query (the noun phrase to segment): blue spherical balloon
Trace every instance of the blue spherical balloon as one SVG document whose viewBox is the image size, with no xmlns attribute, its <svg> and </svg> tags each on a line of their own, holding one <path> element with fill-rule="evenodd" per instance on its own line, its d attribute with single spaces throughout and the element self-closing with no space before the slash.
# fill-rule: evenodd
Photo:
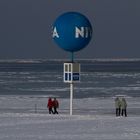
<svg viewBox="0 0 140 140">
<path fill-rule="evenodd" d="M 78 51 L 82 49 L 87 46 L 87 45 L 90 41 L 92 36 L 92 27 L 88 19 L 83 15 L 79 13 L 75 12 L 68 12 L 59 16 L 56 20 L 53 25 L 53 30 L 52 35 L 54 40 L 58 45 L 58 46 L 67 51 L 73 52 Z"/>
</svg>

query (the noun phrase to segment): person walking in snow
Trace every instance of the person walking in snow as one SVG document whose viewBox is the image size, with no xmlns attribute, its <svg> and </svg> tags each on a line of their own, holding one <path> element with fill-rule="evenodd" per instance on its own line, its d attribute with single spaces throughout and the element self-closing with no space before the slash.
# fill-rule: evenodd
<svg viewBox="0 0 140 140">
<path fill-rule="evenodd" d="M 51 98 L 49 98 L 48 101 L 47 107 L 49 111 L 49 114 L 53 114 L 54 113 L 52 109 L 53 107 L 53 102 Z"/>
<path fill-rule="evenodd" d="M 116 112 L 116 116 L 120 116 L 121 110 L 121 102 L 119 98 L 117 98 L 119 97 L 115 98 L 115 104 Z"/>
<path fill-rule="evenodd" d="M 55 97 L 53 101 L 53 106 L 54 112 L 52 113 L 57 114 L 58 114 L 57 108 L 58 110 L 59 106 L 59 103 L 57 99 Z"/>
<path fill-rule="evenodd" d="M 127 103 L 125 99 L 126 98 L 122 98 L 121 103 L 121 114 L 123 117 L 123 114 L 126 118 L 127 116 Z"/>
</svg>

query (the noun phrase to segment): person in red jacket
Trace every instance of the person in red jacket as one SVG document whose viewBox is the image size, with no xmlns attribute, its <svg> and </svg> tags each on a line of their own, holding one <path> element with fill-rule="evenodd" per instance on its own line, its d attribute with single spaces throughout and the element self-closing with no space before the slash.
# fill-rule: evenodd
<svg viewBox="0 0 140 140">
<path fill-rule="evenodd" d="M 53 104 L 54 112 L 52 113 L 57 114 L 58 114 L 57 108 L 59 108 L 59 103 L 57 99 L 55 98 L 54 97 Z"/>
<path fill-rule="evenodd" d="M 52 109 L 53 107 L 53 102 L 51 98 L 49 98 L 48 101 L 47 107 L 49 111 L 49 114 L 53 114 L 54 113 Z"/>
</svg>

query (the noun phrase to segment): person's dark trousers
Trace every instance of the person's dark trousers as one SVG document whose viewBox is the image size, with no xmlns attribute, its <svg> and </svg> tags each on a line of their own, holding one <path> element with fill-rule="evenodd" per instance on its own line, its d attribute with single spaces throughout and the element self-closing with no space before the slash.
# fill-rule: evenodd
<svg viewBox="0 0 140 140">
<path fill-rule="evenodd" d="M 121 110 L 120 108 L 116 108 L 116 116 L 120 116 Z"/>
<path fill-rule="evenodd" d="M 127 117 L 127 113 L 126 109 L 122 109 L 122 115 L 121 113 L 122 117 L 124 114 L 126 118 Z"/>
<path fill-rule="evenodd" d="M 58 114 L 57 108 L 54 107 L 54 114 Z"/>
<path fill-rule="evenodd" d="M 49 108 L 49 114 L 53 114 L 54 113 L 52 109 L 53 108 Z"/>
<path fill-rule="evenodd" d="M 121 108 L 117 109 L 119 110 L 118 113 L 119 117 L 121 114 Z"/>
</svg>

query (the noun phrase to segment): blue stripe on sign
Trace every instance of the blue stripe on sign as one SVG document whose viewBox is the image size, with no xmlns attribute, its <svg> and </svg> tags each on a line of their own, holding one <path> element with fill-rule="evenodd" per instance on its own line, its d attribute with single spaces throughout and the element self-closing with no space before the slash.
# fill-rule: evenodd
<svg viewBox="0 0 140 140">
<path fill-rule="evenodd" d="M 65 73 L 65 81 L 69 80 L 68 79 L 68 73 Z"/>
<path fill-rule="evenodd" d="M 71 81 L 71 73 L 69 73 L 69 81 Z"/>
<path fill-rule="evenodd" d="M 73 81 L 79 81 L 80 79 L 80 74 L 78 73 L 73 73 Z"/>
</svg>

